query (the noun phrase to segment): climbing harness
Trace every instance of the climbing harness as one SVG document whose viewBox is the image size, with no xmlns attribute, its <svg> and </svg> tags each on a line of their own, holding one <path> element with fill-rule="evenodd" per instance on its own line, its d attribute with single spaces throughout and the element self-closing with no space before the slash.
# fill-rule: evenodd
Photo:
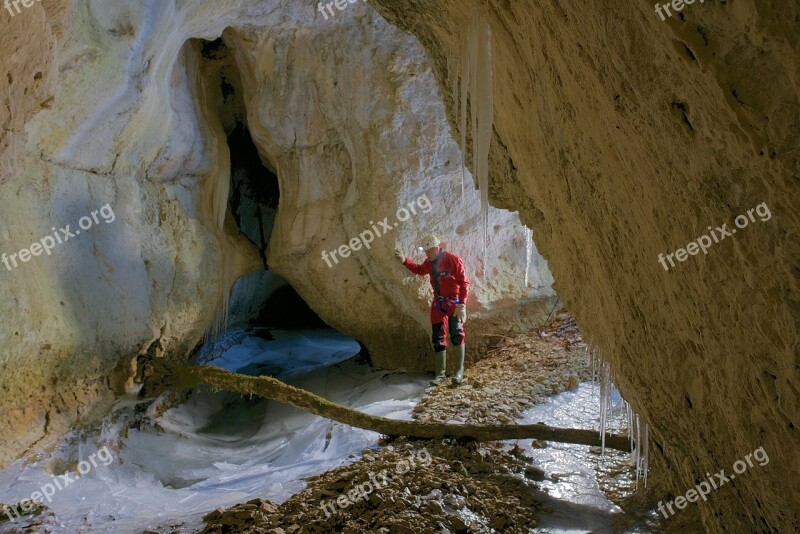
<svg viewBox="0 0 800 534">
<path fill-rule="evenodd" d="M 451 309 L 457 305 L 460 304 L 460 300 L 456 297 L 452 297 L 436 296 L 433 301 L 433 307 L 438 310 L 444 314 L 448 314 Z"/>
</svg>

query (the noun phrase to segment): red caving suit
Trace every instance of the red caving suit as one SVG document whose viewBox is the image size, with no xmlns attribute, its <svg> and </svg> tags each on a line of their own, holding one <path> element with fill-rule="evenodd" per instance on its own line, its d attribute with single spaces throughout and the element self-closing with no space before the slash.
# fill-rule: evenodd
<svg viewBox="0 0 800 534">
<path fill-rule="evenodd" d="M 465 339 L 465 332 L 462 324 L 457 318 L 453 317 L 457 304 L 466 304 L 468 296 L 470 283 L 464 269 L 463 262 L 459 257 L 441 249 L 433 261 L 427 259 L 421 264 L 417 264 L 407 258 L 402 264 L 410 271 L 418 275 L 430 275 L 430 280 L 435 296 L 431 304 L 432 341 L 434 352 L 440 352 L 445 350 L 446 344 L 445 330 L 449 331 L 451 343 L 455 346 L 463 344 Z"/>
</svg>

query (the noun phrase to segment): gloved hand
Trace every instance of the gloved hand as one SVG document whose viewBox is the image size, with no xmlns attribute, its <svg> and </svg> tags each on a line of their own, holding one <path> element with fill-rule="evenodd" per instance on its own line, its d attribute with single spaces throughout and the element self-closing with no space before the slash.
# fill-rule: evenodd
<svg viewBox="0 0 800 534">
<path fill-rule="evenodd" d="M 456 311 L 454 312 L 454 316 L 457 317 L 462 324 L 465 323 L 466 319 L 466 305 L 464 304 L 458 304 L 456 307 Z"/>
<path fill-rule="evenodd" d="M 396 258 L 402 263 L 406 262 L 405 261 L 405 257 L 403 253 L 398 249 L 395 249 L 394 253 Z"/>
</svg>

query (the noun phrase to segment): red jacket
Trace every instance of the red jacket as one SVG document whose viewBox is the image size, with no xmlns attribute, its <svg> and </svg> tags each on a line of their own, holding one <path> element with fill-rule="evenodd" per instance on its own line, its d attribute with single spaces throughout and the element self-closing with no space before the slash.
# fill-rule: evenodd
<svg viewBox="0 0 800 534">
<path fill-rule="evenodd" d="M 402 264 L 410 271 L 418 275 L 431 275 L 431 285 L 436 296 L 457 297 L 461 303 L 466 304 L 470 283 L 464 269 L 463 262 L 458 256 L 442 250 L 435 261 L 435 273 L 433 269 L 434 264 L 426 258 L 422 264 L 417 264 L 407 258 Z"/>
</svg>

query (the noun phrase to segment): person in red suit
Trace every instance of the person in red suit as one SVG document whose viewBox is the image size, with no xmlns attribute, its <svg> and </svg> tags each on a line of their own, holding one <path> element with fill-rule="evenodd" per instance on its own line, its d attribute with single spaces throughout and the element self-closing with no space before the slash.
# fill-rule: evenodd
<svg viewBox="0 0 800 534">
<path fill-rule="evenodd" d="M 434 235 L 427 235 L 422 244 L 427 259 L 421 264 L 417 264 L 405 257 L 399 249 L 395 249 L 395 255 L 408 270 L 418 275 L 429 275 L 434 294 L 431 306 L 432 341 L 435 359 L 435 377 L 431 384 L 436 386 L 446 380 L 446 353 L 447 341 L 445 331 L 449 336 L 455 361 L 455 370 L 451 383 L 457 386 L 463 382 L 465 350 L 465 337 L 464 324 L 466 320 L 466 303 L 468 296 L 470 283 L 464 269 L 463 261 L 457 256 L 442 249 L 440 240 Z"/>
</svg>

